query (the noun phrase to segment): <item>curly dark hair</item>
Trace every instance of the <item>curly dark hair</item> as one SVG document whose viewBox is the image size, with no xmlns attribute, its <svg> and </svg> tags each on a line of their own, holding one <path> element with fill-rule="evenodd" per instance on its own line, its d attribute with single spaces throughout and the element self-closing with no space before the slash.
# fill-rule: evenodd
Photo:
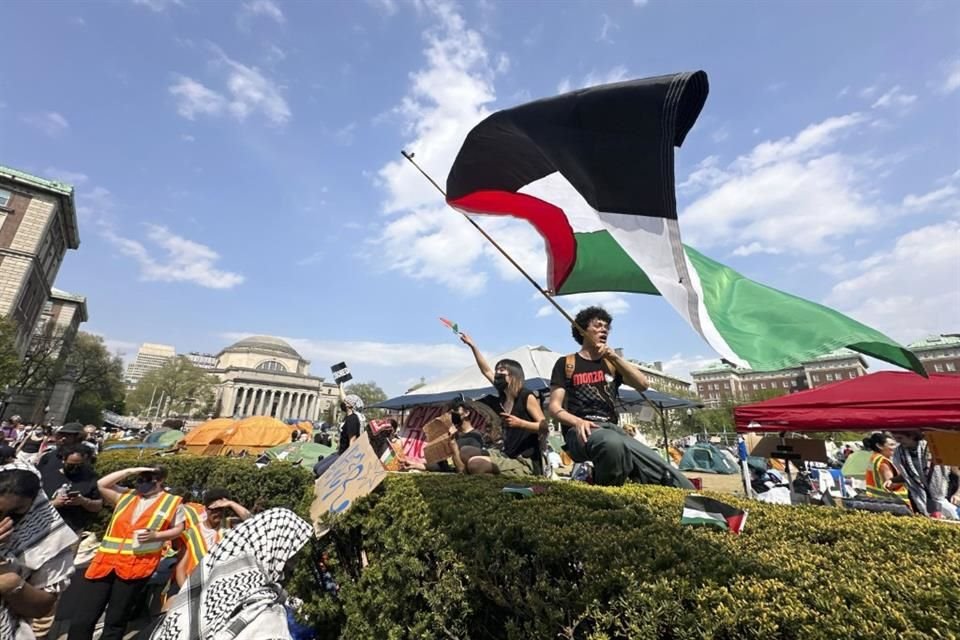
<svg viewBox="0 0 960 640">
<path fill-rule="evenodd" d="M 605 309 L 595 306 L 590 306 L 578 312 L 575 318 L 575 326 L 571 327 L 573 338 L 578 344 L 582 345 L 584 339 L 577 327 L 586 329 L 593 320 L 598 319 L 604 322 L 609 326 L 612 325 L 612 317 Z"/>
</svg>

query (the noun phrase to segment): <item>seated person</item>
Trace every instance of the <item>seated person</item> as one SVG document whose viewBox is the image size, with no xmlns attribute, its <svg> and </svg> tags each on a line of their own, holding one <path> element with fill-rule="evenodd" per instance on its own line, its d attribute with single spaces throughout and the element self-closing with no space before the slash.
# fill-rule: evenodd
<svg viewBox="0 0 960 640">
<path fill-rule="evenodd" d="M 542 409 L 536 395 L 524 388 L 524 372 L 519 362 L 507 359 L 498 362 L 492 369 L 469 335 L 459 334 L 462 341 L 471 348 L 478 368 L 497 390 L 498 396 L 489 396 L 482 401 L 498 412 L 503 422 L 503 438 L 500 448 L 488 448 L 486 455 L 470 459 L 467 472 L 473 474 L 486 473 L 511 475 L 516 476 L 543 475 L 543 468 L 540 441 L 541 426 L 546 423 Z"/>
<path fill-rule="evenodd" d="M 658 454 L 624 432 L 618 425 L 619 417 L 616 407 L 619 386 L 624 382 L 641 392 L 648 388 L 646 377 L 639 369 L 617 354 L 607 343 L 612 319 L 609 313 L 600 307 L 588 307 L 577 314 L 572 331 L 573 337 L 581 347 L 580 351 L 558 359 L 551 375 L 550 413 L 561 423 L 564 432 L 565 450 L 576 463 L 593 462 L 593 481 L 598 485 L 620 486 L 628 479 L 641 482 L 692 489 L 692 484 L 687 478 L 667 464 Z"/>
</svg>

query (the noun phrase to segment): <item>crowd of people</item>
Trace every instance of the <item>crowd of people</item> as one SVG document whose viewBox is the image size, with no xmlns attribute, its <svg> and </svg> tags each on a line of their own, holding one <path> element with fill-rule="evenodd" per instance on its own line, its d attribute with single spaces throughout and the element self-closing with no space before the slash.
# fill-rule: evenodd
<svg viewBox="0 0 960 640">
<path fill-rule="evenodd" d="M 0 640 L 55 639 L 65 630 L 68 640 L 90 640 L 99 630 L 101 640 L 120 640 L 134 619 L 151 621 L 140 631 L 139 638 L 208 638 L 229 625 L 233 637 L 253 639 L 281 624 L 286 630 L 286 615 L 278 585 L 283 564 L 303 546 L 312 532 L 310 525 L 286 509 L 260 509 L 255 513 L 233 500 L 226 490 L 209 486 L 195 502 L 189 491 L 168 488 L 166 470 L 161 466 L 127 468 L 99 478 L 93 466 L 103 434 L 77 423 L 34 429 L 15 416 L 3 424 L 3 442 L 0 446 Z M 207 589 L 190 590 L 191 581 L 230 590 L 231 606 L 219 598 L 211 609 L 198 613 L 192 605 L 207 598 Z M 102 538 L 93 533 L 95 518 L 105 507 L 113 511 Z"/>
</svg>

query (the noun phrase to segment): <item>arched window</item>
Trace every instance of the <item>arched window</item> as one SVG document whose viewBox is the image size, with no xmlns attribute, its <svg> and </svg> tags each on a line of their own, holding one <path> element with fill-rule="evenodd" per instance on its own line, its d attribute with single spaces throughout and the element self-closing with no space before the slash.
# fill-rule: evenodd
<svg viewBox="0 0 960 640">
<path fill-rule="evenodd" d="M 277 361 L 273 360 L 267 360 L 257 365 L 256 370 L 269 371 L 286 372 L 287 368 L 281 363 Z"/>
</svg>

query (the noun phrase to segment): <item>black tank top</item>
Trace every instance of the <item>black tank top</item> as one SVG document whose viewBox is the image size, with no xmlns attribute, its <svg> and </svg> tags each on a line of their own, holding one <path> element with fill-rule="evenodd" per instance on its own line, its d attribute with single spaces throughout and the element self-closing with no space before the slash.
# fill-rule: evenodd
<svg viewBox="0 0 960 640">
<path fill-rule="evenodd" d="M 521 457 L 537 458 L 539 450 L 539 438 L 538 433 L 520 428 L 509 428 L 504 424 L 502 450 L 503 454 L 511 458 Z M 533 393 L 526 389 L 522 389 L 518 396 L 510 414 L 524 421 L 534 421 L 527 409 L 527 400 Z"/>
</svg>

